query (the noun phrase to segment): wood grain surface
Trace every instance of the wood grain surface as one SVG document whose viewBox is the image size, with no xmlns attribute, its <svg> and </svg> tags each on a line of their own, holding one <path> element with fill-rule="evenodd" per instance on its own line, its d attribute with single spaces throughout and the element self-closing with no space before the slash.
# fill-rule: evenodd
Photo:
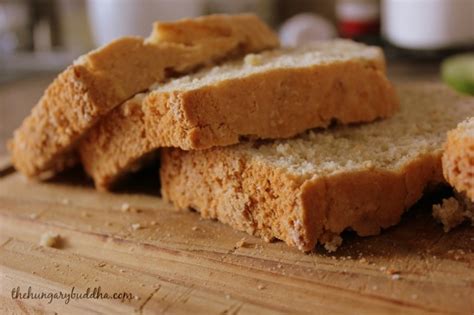
<svg viewBox="0 0 474 315">
<path fill-rule="evenodd" d="M 28 182 L 10 167 L 8 157 L 0 156 L 0 314 L 89 314 L 160 314 L 276 314 L 280 313 L 343 314 L 474 314 L 474 229 L 466 224 L 446 234 L 429 214 L 433 198 L 425 198 L 405 215 L 400 225 L 386 230 L 378 237 L 360 238 L 350 233 L 346 233 L 344 245 L 333 255 L 319 248 L 310 254 L 304 254 L 279 242 L 269 244 L 213 221 L 201 220 L 196 212 L 178 211 L 160 199 L 158 177 L 155 170 L 146 171 L 118 193 L 97 193 L 80 170 L 74 170 L 52 181 L 44 183 Z M 35 103 L 53 76 L 47 75 L 0 87 L 0 155 L 4 153 L 6 140 Z M 77 293 L 100 287 L 102 293 L 126 293 L 130 299 L 71 299 L 67 304 L 65 299 L 12 299 L 12 290 L 18 288 L 25 293 L 30 286 L 33 293 L 69 293 L 73 288 Z M 436 78 L 436 69 L 430 66 L 428 71 L 420 71 L 414 66 L 389 67 L 395 81 Z M 57 248 L 39 246 L 44 233 L 57 233 L 61 236 Z"/>
<path fill-rule="evenodd" d="M 88 312 L 122 314 L 189 313 L 206 314 L 329 313 L 374 314 L 457 313 L 472 314 L 474 309 L 474 229 L 465 224 L 446 235 L 430 216 L 430 200 L 424 200 L 405 215 L 402 223 L 377 237 L 361 238 L 348 234 L 344 245 L 333 255 L 319 248 L 310 254 L 304 254 L 279 242 L 269 244 L 213 221 L 201 220 L 197 213 L 175 210 L 157 195 L 147 192 L 97 193 L 77 169 L 49 183 L 28 182 L 15 172 L 0 179 L 0 253 L 1 313 L 52 312 L 72 314 Z M 73 286 L 77 292 L 100 286 L 103 293 L 130 292 L 134 297 L 129 301 L 98 299 L 71 300 L 67 305 L 63 300 L 55 300 L 49 305 L 47 300 L 12 299 L 11 290 L 18 287 L 26 291 L 29 286 L 36 292 L 69 292 Z M 59 233 L 61 241 L 58 248 L 39 246 L 41 236 L 47 232 Z M 155 174 L 151 173 L 146 181 L 153 181 Z"/>
</svg>

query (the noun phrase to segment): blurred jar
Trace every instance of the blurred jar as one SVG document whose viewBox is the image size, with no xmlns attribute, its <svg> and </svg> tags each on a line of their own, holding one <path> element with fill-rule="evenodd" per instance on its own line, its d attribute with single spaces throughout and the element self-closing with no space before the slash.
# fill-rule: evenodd
<svg viewBox="0 0 474 315">
<path fill-rule="evenodd" d="M 59 12 L 59 26 L 61 30 L 61 35 L 62 49 L 73 55 L 79 55 L 88 51 L 94 47 L 90 29 L 88 25 L 87 15 L 85 2 L 82 0 L 57 0 Z"/>
<path fill-rule="evenodd" d="M 474 44 L 474 0 L 383 0 L 382 5 L 382 32 L 385 38 L 392 44 L 401 48 L 417 50 L 436 50 L 450 48 L 458 48 Z"/>
<path fill-rule="evenodd" d="M 26 1 L 16 0 L 11 0 L 9 1 L 0 1 L 0 55 L 10 54 L 18 50 L 26 49 L 31 46 L 31 39 L 28 28 L 29 16 L 28 6 Z"/>
<path fill-rule="evenodd" d="M 182 0 L 178 1 L 172 0 L 88 0 L 87 3 L 88 14 L 91 26 L 93 37 L 97 46 L 103 45 L 119 37 L 130 35 L 148 36 L 151 32 L 152 28 L 152 23 L 158 20 L 167 21 L 181 18 L 198 16 L 202 14 L 203 10 L 203 0 Z"/>
<path fill-rule="evenodd" d="M 338 28 L 341 36 L 347 38 L 362 39 L 371 36 L 378 36 L 380 29 L 380 5 L 379 0 L 338 0 L 336 3 L 336 15 L 338 22 Z"/>
</svg>

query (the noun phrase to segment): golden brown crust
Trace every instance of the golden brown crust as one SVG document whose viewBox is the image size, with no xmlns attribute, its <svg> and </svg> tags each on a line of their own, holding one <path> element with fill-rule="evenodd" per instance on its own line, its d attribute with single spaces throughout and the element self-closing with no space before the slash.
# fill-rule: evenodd
<svg viewBox="0 0 474 315">
<path fill-rule="evenodd" d="M 60 75 L 48 88 L 38 103 L 16 132 L 9 145 L 13 163 L 17 169 L 29 177 L 38 177 L 46 173 L 55 173 L 65 167 L 65 155 L 70 156 L 78 139 L 100 119 L 113 108 L 137 93 L 146 90 L 151 84 L 161 81 L 171 74 L 188 72 L 199 66 L 211 63 L 236 54 L 257 51 L 278 46 L 278 41 L 274 33 L 255 16 L 251 15 L 235 16 L 216 15 L 209 18 L 204 17 L 199 20 L 203 30 L 196 42 L 188 41 L 182 43 L 180 38 L 173 40 L 173 27 L 182 30 L 194 23 L 187 20 L 167 24 L 168 28 L 160 30 L 163 39 L 154 39 L 156 31 L 146 40 L 134 37 L 120 39 L 82 57 Z M 209 22 L 214 30 L 218 29 L 221 21 L 222 37 L 214 32 L 206 33 L 205 25 Z M 249 38 L 249 33 L 258 27 L 266 36 L 262 39 L 260 34 Z"/>
<path fill-rule="evenodd" d="M 343 231 L 350 228 L 362 236 L 375 235 L 382 230 L 399 222 L 402 213 L 420 198 L 424 189 L 431 183 L 438 183 L 443 181 L 440 165 L 440 154 L 424 155 L 397 171 L 369 170 L 308 179 L 298 178 L 280 169 L 256 162 L 235 150 L 223 148 L 215 148 L 210 150 L 185 152 L 178 149 L 163 149 L 161 156 L 161 181 L 163 197 L 171 201 L 179 208 L 193 208 L 199 211 L 203 217 L 217 219 L 239 230 L 270 240 L 274 238 L 281 240 L 304 251 L 311 251 L 317 243 L 331 242 L 331 236 L 339 235 Z"/>
<path fill-rule="evenodd" d="M 176 43 L 188 45 L 195 45 L 198 43 L 204 47 L 212 46 L 215 51 L 223 50 L 230 51 L 229 46 L 234 47 L 239 46 L 241 49 L 233 51 L 235 55 L 240 55 L 244 52 L 259 51 L 262 43 L 268 43 L 268 45 L 274 47 L 278 46 L 278 40 L 274 33 L 266 24 L 261 22 L 254 14 L 241 14 L 237 16 L 211 15 L 190 19 L 183 19 L 176 22 L 159 22 L 154 24 L 153 32 L 147 41 L 151 43 L 163 42 Z M 216 41 L 215 38 L 225 38 L 230 39 L 227 41 Z"/>
<path fill-rule="evenodd" d="M 343 124 L 371 121 L 375 119 L 388 117 L 394 114 L 399 107 L 395 92 L 383 72 L 369 64 L 356 60 L 296 69 L 279 69 L 235 80 L 231 80 L 189 91 L 163 92 L 152 92 L 146 100 L 147 104 L 146 108 L 150 111 L 150 123 L 153 124 L 154 139 L 160 139 L 161 146 L 174 146 L 185 150 L 201 149 L 238 143 L 239 137 L 272 138 L 289 138 L 310 128 L 327 127 L 334 119 Z M 175 120 L 170 124 L 161 123 L 162 119 L 168 120 L 169 115 Z M 176 110 L 180 112 L 180 116 L 174 115 Z"/>
<path fill-rule="evenodd" d="M 145 125 L 145 137 L 137 140 L 134 131 L 143 127 L 127 123 L 124 116 L 113 113 L 97 127 L 88 134 L 87 139 L 80 144 L 81 158 L 87 171 L 94 179 L 98 188 L 106 189 L 121 172 L 142 155 L 161 147 L 178 147 L 186 150 L 201 149 L 238 143 L 241 137 L 260 138 L 266 139 L 291 137 L 308 129 L 319 127 L 327 127 L 334 119 L 344 124 L 370 121 L 391 116 L 398 109 L 398 101 L 395 92 L 383 72 L 383 58 L 369 62 L 360 60 L 339 62 L 305 68 L 277 69 L 188 91 L 179 91 L 167 93 L 153 91 L 146 96 L 142 105 Z M 109 142 L 103 146 L 95 140 L 105 136 Z M 131 128 L 128 133 L 121 127 L 116 129 L 112 126 L 127 126 Z M 130 146 L 133 141 L 139 141 L 147 144 Z M 147 149 L 140 152 L 134 149 Z"/>
<path fill-rule="evenodd" d="M 443 155 L 443 172 L 446 179 L 457 191 L 465 193 L 470 200 L 474 202 L 474 119 L 471 119 L 462 123 L 455 129 L 449 132 L 448 131 L 447 141 L 445 145 L 445 151 Z"/>
</svg>

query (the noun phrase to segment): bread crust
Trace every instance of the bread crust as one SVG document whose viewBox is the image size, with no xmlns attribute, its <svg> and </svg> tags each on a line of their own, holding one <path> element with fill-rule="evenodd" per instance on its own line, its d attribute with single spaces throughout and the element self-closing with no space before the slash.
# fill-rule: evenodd
<svg viewBox="0 0 474 315">
<path fill-rule="evenodd" d="M 303 251 L 310 251 L 319 243 L 334 249 L 334 240 L 338 240 L 340 233 L 348 229 L 353 230 L 360 236 L 377 235 L 383 229 L 398 223 L 403 212 L 419 200 L 425 189 L 444 182 L 441 159 L 443 153 L 441 131 L 427 139 L 420 139 L 419 133 L 423 130 L 415 127 L 410 130 L 418 141 L 430 143 L 430 149 L 423 147 L 410 159 L 397 162 L 397 166 L 383 167 L 375 163 L 350 171 L 342 169 L 328 174 L 313 171 L 299 175 L 277 164 L 265 163 L 268 159 L 258 158 L 242 145 L 197 151 L 185 151 L 178 149 L 166 148 L 161 151 L 161 168 L 160 172 L 163 197 L 180 209 L 193 208 L 200 212 L 203 217 L 217 219 L 237 229 L 269 240 L 276 238 Z M 422 97 L 439 97 L 436 113 L 430 116 L 430 107 L 426 108 L 426 117 L 449 120 L 451 125 L 474 112 L 472 101 L 458 96 L 446 88 L 438 85 L 421 85 L 399 88 L 400 94 L 419 90 L 406 100 L 430 106 L 430 99 L 421 101 Z M 449 118 L 437 116 L 445 102 L 455 113 Z M 429 120 L 422 124 L 431 124 Z M 353 156 L 347 156 L 348 162 Z"/>
<path fill-rule="evenodd" d="M 474 201 L 474 119 L 472 118 L 460 124 L 459 124 L 457 128 L 448 132 L 447 140 L 445 146 L 445 151 L 443 155 L 443 173 L 447 181 L 459 192 L 463 192 L 472 201 Z"/>
<path fill-rule="evenodd" d="M 117 40 L 80 58 L 56 78 L 47 89 L 31 113 L 16 131 L 9 144 L 13 165 L 27 177 L 40 178 L 48 174 L 53 174 L 74 163 L 74 152 L 77 142 L 100 118 L 105 116 L 111 109 L 125 101 L 137 93 L 146 90 L 149 86 L 166 78 L 171 74 L 188 72 L 199 66 L 210 64 L 230 56 L 259 51 L 278 46 L 278 40 L 275 34 L 260 20 L 255 15 L 246 14 L 237 16 L 218 15 L 203 17 L 195 20 L 187 19 L 171 23 L 155 24 L 153 34 L 146 40 L 136 37 L 128 37 Z M 198 27 L 200 31 L 196 41 L 176 35 L 190 27 Z M 252 35 L 257 29 L 260 34 Z"/>
<path fill-rule="evenodd" d="M 163 197 L 181 209 L 192 208 L 198 210 L 202 217 L 216 219 L 237 229 L 267 240 L 278 239 L 303 251 L 311 251 L 318 242 L 324 244 L 347 229 L 353 229 L 358 235 L 366 236 L 379 234 L 380 230 L 398 223 L 403 212 L 420 198 L 424 189 L 431 183 L 439 183 L 443 181 L 440 162 L 441 154 L 425 155 L 394 172 L 368 169 L 360 172 L 344 173 L 326 177 L 300 178 L 279 169 L 255 162 L 236 151 L 215 148 L 202 151 L 182 151 L 178 149 L 163 149 L 161 153 L 161 181 Z"/>
<path fill-rule="evenodd" d="M 143 98 L 142 113 L 136 114 L 143 116 L 146 127 L 142 138 L 136 138 L 134 129 L 143 129 L 125 121 L 129 118 L 120 114 L 119 108 L 113 112 L 87 135 L 80 145 L 81 160 L 99 189 L 108 189 L 115 179 L 141 156 L 160 147 L 178 147 L 185 150 L 205 149 L 216 146 L 224 146 L 238 143 L 242 137 L 265 139 L 289 138 L 311 128 L 326 127 L 336 120 L 343 124 L 372 121 L 378 118 L 385 118 L 394 114 L 398 108 L 398 101 L 395 91 L 385 76 L 383 56 L 372 60 L 362 60 L 344 61 L 304 68 L 276 69 L 242 78 L 230 80 L 188 91 L 159 92 L 154 90 Z M 101 146 L 100 138 L 107 138 L 108 142 Z M 129 126 L 131 130 L 127 131 L 122 127 L 116 128 L 112 126 Z M 129 145 L 135 141 L 143 144 Z"/>
</svg>

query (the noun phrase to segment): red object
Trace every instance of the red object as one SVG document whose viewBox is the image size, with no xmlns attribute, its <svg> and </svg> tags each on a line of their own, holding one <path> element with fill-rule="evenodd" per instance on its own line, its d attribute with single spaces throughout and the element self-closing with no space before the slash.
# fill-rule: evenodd
<svg viewBox="0 0 474 315">
<path fill-rule="evenodd" d="M 378 34 L 380 29 L 380 23 L 377 21 L 340 21 L 339 26 L 339 32 L 342 37 L 351 38 L 363 35 L 374 34 Z"/>
</svg>

